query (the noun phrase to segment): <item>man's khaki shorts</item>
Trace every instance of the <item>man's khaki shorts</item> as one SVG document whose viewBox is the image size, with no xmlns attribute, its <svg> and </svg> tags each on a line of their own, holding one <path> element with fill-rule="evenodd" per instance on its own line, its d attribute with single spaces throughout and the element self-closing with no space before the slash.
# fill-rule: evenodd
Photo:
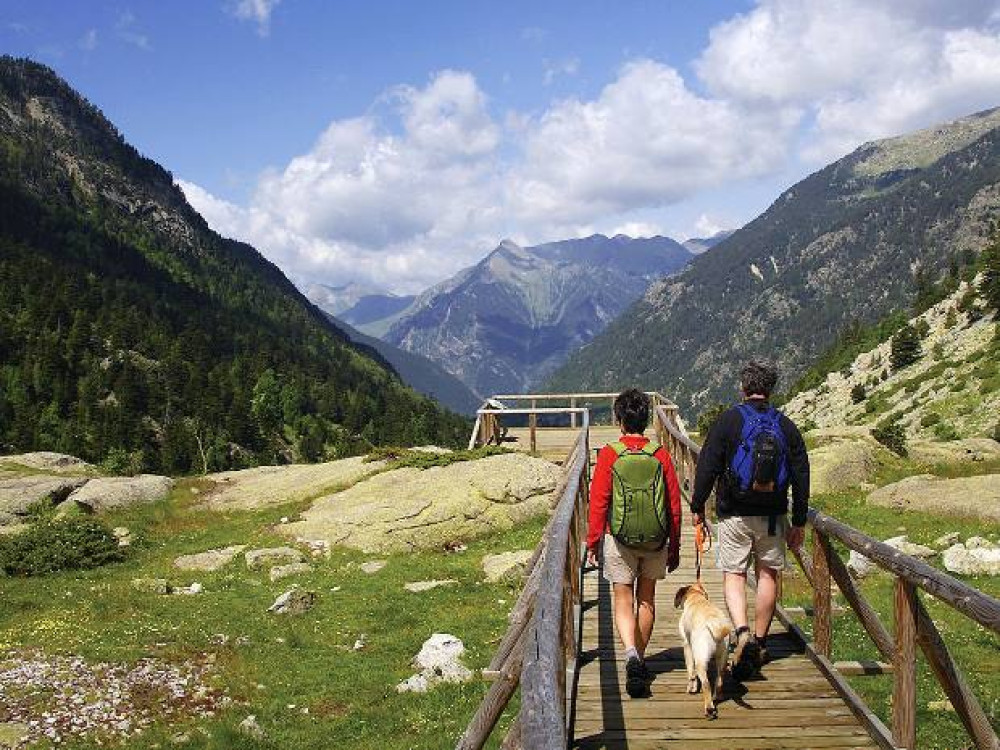
<svg viewBox="0 0 1000 750">
<path fill-rule="evenodd" d="M 759 565 L 776 570 L 784 569 L 785 564 L 785 534 L 789 523 L 784 515 L 776 519 L 775 532 L 774 536 L 768 535 L 769 516 L 731 516 L 719 520 L 716 525 L 718 537 L 717 556 L 718 567 L 725 572 L 741 574 L 747 572 L 751 551 Z"/>
<path fill-rule="evenodd" d="M 660 550 L 646 551 L 629 547 L 619 543 L 611 534 L 605 534 L 603 540 L 604 578 L 612 583 L 621 584 L 632 584 L 637 577 L 655 580 L 665 579 L 666 575 L 668 552 L 667 544 Z"/>
</svg>

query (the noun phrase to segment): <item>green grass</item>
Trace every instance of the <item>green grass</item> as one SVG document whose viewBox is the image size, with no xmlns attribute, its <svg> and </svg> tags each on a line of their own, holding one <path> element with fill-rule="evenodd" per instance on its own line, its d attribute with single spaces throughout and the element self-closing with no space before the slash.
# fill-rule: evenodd
<svg viewBox="0 0 1000 750">
<path fill-rule="evenodd" d="M 175 662 L 202 654 L 215 654 L 219 682 L 238 703 L 221 715 L 193 726 L 157 726 L 120 746 L 139 750 L 187 730 L 190 748 L 451 748 L 489 686 L 479 679 L 463 685 L 440 685 L 425 695 L 397 694 L 394 686 L 414 672 L 409 662 L 432 632 L 452 632 L 466 643 L 465 663 L 472 669 L 485 667 L 506 627 L 506 616 L 518 593 L 507 585 L 482 583 L 481 557 L 488 552 L 535 547 L 543 525 L 543 519 L 471 544 L 462 553 L 426 552 L 389 556 L 386 567 L 374 575 L 363 574 L 355 565 L 372 556 L 336 547 L 329 558 L 317 560 L 312 574 L 271 584 L 265 572 L 248 572 L 241 556 L 219 573 L 180 573 L 170 566 L 176 555 L 235 544 L 276 547 L 289 541 L 272 530 L 282 516 L 293 516 L 306 502 L 254 512 L 221 513 L 194 509 L 196 482 L 184 482 L 168 501 L 108 517 L 109 524 L 129 526 L 139 541 L 128 561 L 95 570 L 28 579 L 2 578 L 4 607 L 0 608 L 0 653 L 12 648 L 37 648 L 47 653 L 77 654 L 89 660 L 129 661 L 152 656 Z M 294 619 L 266 613 L 266 609 L 293 581 L 319 594 L 316 608 Z M 200 581 L 207 591 L 197 596 L 157 596 L 132 590 L 134 577 L 163 577 L 180 586 Z M 456 578 L 459 584 L 414 595 L 402 589 L 405 582 L 432 578 Z M 264 743 L 235 734 L 235 727 L 248 714 L 255 714 L 268 736 Z M 363 633 L 367 646 L 359 652 L 349 649 Z M 94 744 L 64 742 L 63 747 L 84 748 Z M 218 645 L 217 633 L 229 636 L 228 645 Z"/>
<path fill-rule="evenodd" d="M 866 505 L 863 492 L 850 492 L 816 497 L 813 506 L 878 539 L 904 534 L 912 541 L 933 547 L 933 541 L 946 532 L 957 531 L 964 537 L 991 535 L 995 541 L 1000 533 L 1000 525 L 969 518 L 949 517 L 911 511 L 903 512 Z M 1000 638 L 928 594 L 920 593 L 921 598 L 942 634 L 950 652 L 996 729 L 1000 729 L 1000 682 L 995 678 L 1000 672 Z M 923 657 L 918 650 L 917 694 L 918 704 L 917 748 L 953 750 L 971 745 L 957 714 L 929 711 L 928 702 L 946 698 Z M 842 596 L 835 599 L 848 610 L 834 616 L 833 660 L 879 659 L 879 654 Z M 887 725 L 891 726 L 890 701 L 893 684 L 892 675 L 848 678 L 852 685 Z M 861 582 L 861 590 L 891 634 L 893 626 L 893 576 L 880 571 Z M 811 600 L 811 591 L 800 574 L 789 579 L 783 593 L 785 604 L 805 604 Z M 1000 580 L 984 576 L 960 577 L 972 586 L 994 597 L 1000 596 Z M 936 473 L 964 475 L 986 469 L 980 463 L 932 467 Z M 834 547 L 843 559 L 847 558 L 847 549 L 835 542 Z M 928 562 L 944 571 L 938 556 Z M 808 633 L 811 629 L 807 620 L 798 622 Z"/>
</svg>

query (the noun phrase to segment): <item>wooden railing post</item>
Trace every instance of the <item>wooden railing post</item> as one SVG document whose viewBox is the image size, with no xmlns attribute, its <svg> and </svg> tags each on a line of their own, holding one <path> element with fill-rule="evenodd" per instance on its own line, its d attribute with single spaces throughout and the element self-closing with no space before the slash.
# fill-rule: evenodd
<svg viewBox="0 0 1000 750">
<path fill-rule="evenodd" d="M 814 610 L 813 633 L 814 646 L 819 653 L 828 658 L 831 656 L 832 636 L 831 603 L 831 579 L 828 558 L 830 551 L 829 544 L 824 535 L 814 528 L 813 533 L 813 604 Z"/>
<path fill-rule="evenodd" d="M 915 661 L 917 628 L 916 624 L 917 608 L 917 595 L 915 585 L 897 576 L 895 583 L 894 601 L 895 627 L 894 683 L 892 709 L 892 733 L 894 742 L 898 747 L 913 750 L 916 746 L 916 670 Z"/>
<path fill-rule="evenodd" d="M 529 416 L 529 431 L 530 449 L 532 453 L 537 452 L 537 414 L 533 411 L 536 408 L 534 400 L 532 403 L 532 412 Z"/>
<path fill-rule="evenodd" d="M 571 427 L 576 429 L 577 425 L 577 412 L 571 412 Z M 570 399 L 570 407 L 573 409 L 577 408 L 577 400 L 575 397 Z"/>
</svg>

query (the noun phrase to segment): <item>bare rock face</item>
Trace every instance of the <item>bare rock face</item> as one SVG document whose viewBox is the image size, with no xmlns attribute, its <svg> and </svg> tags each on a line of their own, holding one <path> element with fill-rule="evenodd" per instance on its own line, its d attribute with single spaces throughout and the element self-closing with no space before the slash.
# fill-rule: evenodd
<svg viewBox="0 0 1000 750">
<path fill-rule="evenodd" d="M 326 463 L 279 466 L 266 466 L 243 470 L 211 474 L 205 478 L 215 483 L 205 502 L 208 507 L 220 509 L 239 509 L 248 510 L 307 499 L 325 491 L 331 491 L 339 485 L 347 486 L 382 468 L 385 462 L 365 463 L 360 456 Z"/>
<path fill-rule="evenodd" d="M 84 477 L 70 477 L 35 475 L 23 477 L 4 478 L 0 479 L 0 525 L 18 524 L 24 521 L 30 509 L 37 504 L 55 505 L 63 501 L 74 491 L 86 484 L 88 479 Z"/>
<path fill-rule="evenodd" d="M 987 438 L 968 438 L 963 440 L 945 441 L 912 441 L 908 446 L 908 452 L 910 459 L 923 464 L 954 463 L 967 463 L 991 460 L 1000 458 L 1000 443 Z"/>
<path fill-rule="evenodd" d="M 867 502 L 882 507 L 919 510 L 944 515 L 961 515 L 995 522 L 1000 521 L 1000 473 L 955 479 L 943 479 L 930 475 L 921 475 L 910 477 L 878 489 L 868 495 Z"/>
<path fill-rule="evenodd" d="M 886 458 L 886 452 L 870 435 L 870 431 L 864 428 L 811 430 L 809 437 L 818 444 L 809 454 L 811 475 L 811 487 L 813 494 L 836 492 L 870 483 L 875 479 L 880 460 Z"/>
<path fill-rule="evenodd" d="M 277 614 L 286 614 L 295 615 L 302 614 L 311 609 L 314 605 L 316 600 L 316 596 L 315 592 L 307 591 L 297 588 L 292 588 L 279 596 L 267 611 Z"/>
<path fill-rule="evenodd" d="M 148 475 L 140 475 L 133 477 L 105 477 L 92 479 L 71 494 L 68 501 L 96 512 L 156 502 L 166 498 L 176 481 L 166 476 Z"/>
<path fill-rule="evenodd" d="M 269 574 L 269 579 L 273 582 L 295 575 L 299 575 L 309 573 L 313 571 L 313 566 L 307 563 L 301 562 L 271 567 Z"/>
<path fill-rule="evenodd" d="M 187 571 L 197 571 L 214 572 L 228 564 L 238 555 L 246 549 L 246 545 L 236 545 L 220 549 L 213 549 L 198 553 L 183 555 L 175 559 L 173 564 L 175 568 Z"/>
<path fill-rule="evenodd" d="M 280 547 L 276 548 L 266 548 L 247 551 L 245 555 L 247 567 L 251 570 L 258 570 L 272 565 L 279 564 L 300 563 L 305 562 L 305 555 L 297 549 L 289 547 Z"/>
<path fill-rule="evenodd" d="M 0 463 L 11 464 L 49 473 L 58 474 L 66 473 L 79 474 L 96 473 L 96 467 L 74 456 L 54 452 L 40 451 L 20 454 L 0 456 Z"/>
<path fill-rule="evenodd" d="M 509 528 L 522 521 L 548 512 L 550 495 L 560 475 L 560 469 L 550 462 L 521 454 L 505 454 L 423 470 L 407 468 L 384 472 L 343 491 L 322 498 L 301 515 L 304 520 L 282 525 L 278 530 L 295 538 L 309 540 L 319 539 L 373 553 L 384 553 L 423 549 L 443 549 L 446 544 Z"/>
<path fill-rule="evenodd" d="M 486 555 L 482 561 L 482 566 L 485 576 L 485 580 L 490 583 L 506 580 L 512 580 L 522 577 L 528 562 L 534 554 L 532 550 L 517 550 L 513 551 Z"/>
</svg>

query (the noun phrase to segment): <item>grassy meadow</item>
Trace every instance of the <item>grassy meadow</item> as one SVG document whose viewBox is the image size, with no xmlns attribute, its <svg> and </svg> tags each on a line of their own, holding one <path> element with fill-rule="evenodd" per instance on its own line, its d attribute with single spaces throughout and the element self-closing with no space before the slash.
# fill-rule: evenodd
<svg viewBox="0 0 1000 750">
<path fill-rule="evenodd" d="M 379 556 L 388 562 L 378 573 L 365 574 L 357 564 L 376 557 L 337 547 L 328 558 L 318 558 L 313 573 L 270 583 L 267 571 L 250 572 L 241 556 L 217 573 L 187 573 L 171 569 L 176 556 L 240 543 L 262 548 L 289 543 L 272 529 L 284 515 L 293 517 L 306 503 L 253 512 L 220 513 L 192 508 L 200 500 L 197 481 L 186 481 L 163 503 L 107 516 L 108 523 L 130 527 L 136 539 L 128 561 L 88 571 L 58 573 L 35 578 L 0 578 L 0 656 L 40 650 L 47 654 L 73 654 L 95 662 L 131 662 L 148 656 L 172 662 L 213 660 L 213 687 L 223 688 L 234 702 L 214 717 L 193 722 L 161 723 L 121 744 L 90 740 L 63 742 L 60 747 L 82 749 L 112 744 L 124 748 L 179 747 L 208 748 L 441 748 L 452 747 L 489 685 L 478 679 L 462 685 L 439 684 L 426 694 L 396 694 L 395 685 L 416 671 L 409 662 L 433 632 L 450 632 L 463 640 L 467 649 L 463 662 L 473 670 L 487 666 L 517 594 L 509 585 L 482 583 L 481 559 L 485 553 L 534 547 L 542 527 L 541 520 L 469 545 L 466 551 Z M 294 583 L 318 593 L 317 605 L 303 616 L 283 616 L 265 612 L 276 596 Z M 130 582 L 137 577 L 167 578 L 174 586 L 202 582 L 206 592 L 190 596 L 141 593 Z M 404 582 L 453 578 L 458 584 L 418 593 L 404 591 Z M 240 734 L 235 726 L 252 713 L 267 736 L 260 741 Z M 352 650 L 359 637 L 365 646 Z"/>
</svg>

